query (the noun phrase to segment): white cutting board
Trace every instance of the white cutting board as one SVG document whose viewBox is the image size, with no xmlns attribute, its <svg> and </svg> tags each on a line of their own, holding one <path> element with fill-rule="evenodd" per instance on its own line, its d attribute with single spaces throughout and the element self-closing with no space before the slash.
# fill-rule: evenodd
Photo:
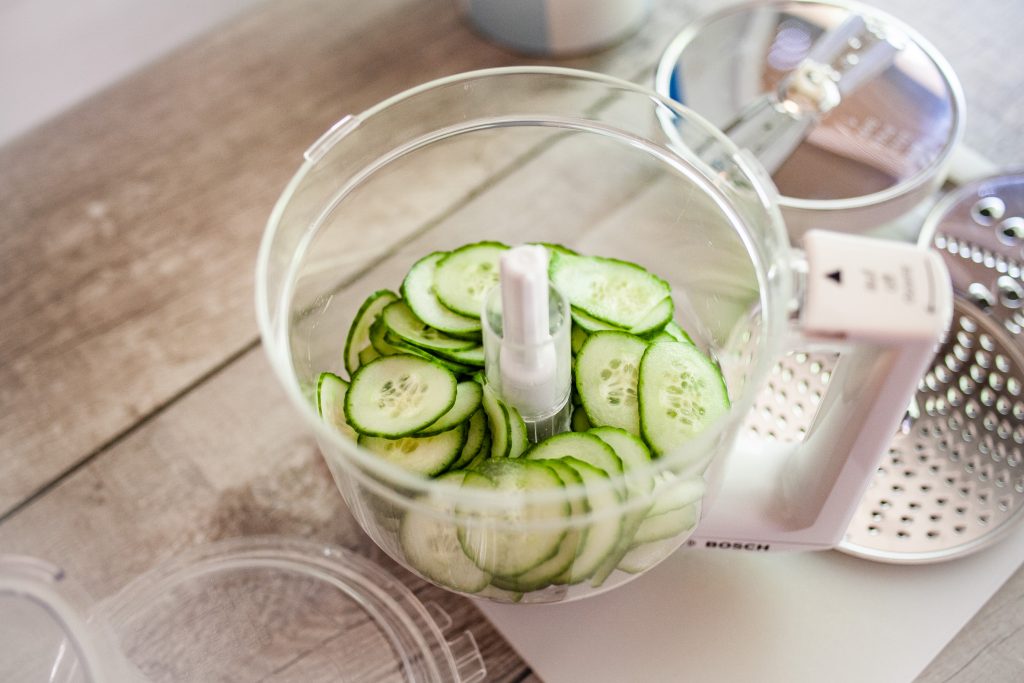
<svg viewBox="0 0 1024 683">
<path fill-rule="evenodd" d="M 545 683 L 705 682 L 872 683 L 910 683 L 1024 561 L 1024 524 L 1002 542 L 973 556 L 934 565 L 887 565 L 862 560 L 834 552 L 777 554 L 695 549 L 682 550 L 630 584 L 596 597 L 561 605 L 478 605 Z"/>
</svg>

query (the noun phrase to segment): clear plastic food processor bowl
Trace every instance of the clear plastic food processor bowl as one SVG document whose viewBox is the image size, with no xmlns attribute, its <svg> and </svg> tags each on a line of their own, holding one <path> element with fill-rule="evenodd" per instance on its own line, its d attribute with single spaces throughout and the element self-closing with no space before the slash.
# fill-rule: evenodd
<svg viewBox="0 0 1024 683">
<path fill-rule="evenodd" d="M 592 595 L 628 581 L 670 555 L 692 533 L 692 524 L 666 537 L 623 546 L 634 553 L 632 564 L 609 567 L 603 575 L 523 593 L 489 586 L 469 592 L 419 571 L 402 546 L 402 523 L 409 514 L 425 515 L 457 529 L 476 527 L 475 539 L 551 531 L 551 519 L 535 530 L 500 515 L 502 507 L 540 505 L 580 497 L 581 488 L 528 492 L 513 500 L 413 475 L 381 460 L 320 420 L 315 405 L 316 379 L 322 370 L 343 373 L 342 350 L 348 328 L 360 304 L 376 289 L 397 289 L 410 266 L 425 254 L 483 240 L 560 243 L 578 251 L 633 261 L 670 282 L 678 321 L 721 367 L 732 403 L 731 411 L 686 446 L 653 461 L 645 476 L 660 482 L 652 497 L 631 496 L 619 505 L 566 516 L 556 523 L 566 530 L 589 530 L 610 518 L 630 519 L 705 477 L 713 496 L 716 456 L 728 449 L 768 370 L 780 353 L 795 282 L 787 262 L 789 247 L 770 183 L 727 138 L 694 113 L 641 87 L 607 77 L 563 69 L 533 68 L 474 72 L 423 85 L 341 121 L 305 152 L 305 160 L 276 205 L 261 248 L 257 277 L 257 306 L 263 341 L 280 381 L 311 426 L 343 496 L 364 530 L 391 557 L 430 581 L 456 591 L 507 602 L 553 602 Z M 673 141 L 665 134 L 665 117 L 675 121 Z"/>
</svg>

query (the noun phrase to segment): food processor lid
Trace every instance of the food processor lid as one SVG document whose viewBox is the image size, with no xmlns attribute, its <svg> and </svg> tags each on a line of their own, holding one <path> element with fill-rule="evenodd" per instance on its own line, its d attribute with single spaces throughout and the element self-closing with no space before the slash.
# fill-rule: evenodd
<svg viewBox="0 0 1024 683">
<path fill-rule="evenodd" d="M 953 72 L 935 49 L 902 23 L 877 9 L 855 3 L 786 0 L 737 6 L 715 13 L 686 27 L 669 46 L 656 71 L 656 90 L 695 110 L 759 157 L 780 190 L 782 205 L 816 209 L 836 209 L 886 201 L 931 180 L 945 163 L 963 128 L 962 95 Z"/>
<path fill-rule="evenodd" d="M 486 673 L 476 644 L 469 632 L 447 638 L 452 620 L 434 604 L 423 605 L 414 593 L 386 570 L 352 552 L 299 539 L 268 537 L 224 541 L 196 548 L 139 577 L 114 596 L 90 608 L 80 600 L 70 600 L 56 587 L 67 582 L 60 570 L 30 558 L 0 559 L 0 610 L 5 616 L 0 627 L 0 677 L 4 680 L 99 681 L 263 680 L 284 681 L 353 680 L 442 681 L 481 681 Z"/>
<path fill-rule="evenodd" d="M 36 558 L 16 555 L 0 555 L 0 681 L 43 681 L 87 683 L 118 680 L 127 680 L 110 633 L 97 622 L 90 623 L 86 616 L 89 602 L 83 591 L 57 567 Z"/>
</svg>

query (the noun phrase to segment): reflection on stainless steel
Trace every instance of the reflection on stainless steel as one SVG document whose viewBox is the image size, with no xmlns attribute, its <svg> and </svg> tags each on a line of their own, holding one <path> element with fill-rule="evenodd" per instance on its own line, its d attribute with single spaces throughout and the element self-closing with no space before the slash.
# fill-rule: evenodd
<svg viewBox="0 0 1024 683">
<path fill-rule="evenodd" d="M 726 9 L 684 29 L 668 48 L 657 70 L 657 90 L 686 104 L 723 129 L 735 123 L 757 101 L 776 91 L 831 33 L 857 15 L 867 18 L 868 33 L 847 36 L 844 45 L 825 45 L 836 56 L 835 67 L 855 73 L 861 59 L 880 67 L 866 80 L 844 96 L 838 105 L 816 116 L 812 126 L 772 174 L 780 191 L 783 213 L 794 237 L 811 225 L 843 230 L 868 230 L 904 214 L 936 188 L 944 176 L 948 157 L 962 133 L 962 95 L 954 75 L 940 55 L 911 29 L 883 13 L 863 5 L 785 0 Z M 865 36 L 889 36 L 901 48 L 894 55 L 872 50 Z"/>
</svg>

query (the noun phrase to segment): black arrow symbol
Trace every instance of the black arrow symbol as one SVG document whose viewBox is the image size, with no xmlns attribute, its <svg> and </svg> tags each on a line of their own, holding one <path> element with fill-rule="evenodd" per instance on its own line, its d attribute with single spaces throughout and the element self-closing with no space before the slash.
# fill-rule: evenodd
<svg viewBox="0 0 1024 683">
<path fill-rule="evenodd" d="M 827 278 L 834 280 L 837 284 L 841 284 L 842 280 L 841 270 L 836 270 L 827 274 Z"/>
</svg>

